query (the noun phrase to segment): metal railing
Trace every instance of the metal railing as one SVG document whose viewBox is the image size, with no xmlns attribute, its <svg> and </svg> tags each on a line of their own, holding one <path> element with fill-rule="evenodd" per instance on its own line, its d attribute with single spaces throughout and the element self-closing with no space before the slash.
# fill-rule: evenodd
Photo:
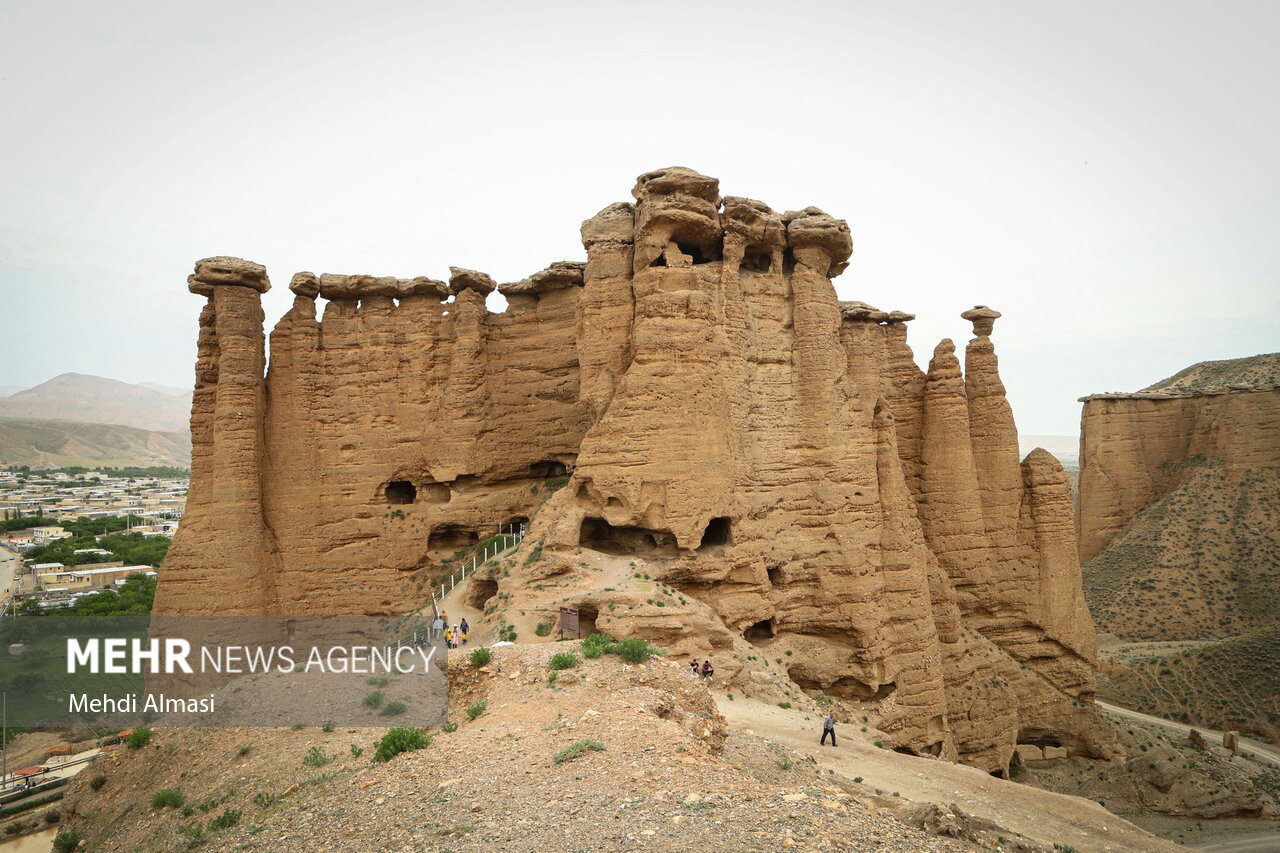
<svg viewBox="0 0 1280 853">
<path fill-rule="evenodd" d="M 486 543 L 479 551 L 474 553 L 469 563 L 464 562 L 460 568 L 449 576 L 439 587 L 432 590 L 432 601 L 433 609 L 438 612 L 440 602 L 470 575 L 474 574 L 478 568 L 500 554 L 518 546 L 525 536 L 526 526 L 523 522 L 518 524 L 500 525 L 496 537 L 504 537 L 492 542 Z"/>
</svg>

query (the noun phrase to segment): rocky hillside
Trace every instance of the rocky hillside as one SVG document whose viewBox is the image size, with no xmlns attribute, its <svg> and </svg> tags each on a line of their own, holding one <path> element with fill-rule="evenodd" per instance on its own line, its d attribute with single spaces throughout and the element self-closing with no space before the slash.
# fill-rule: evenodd
<svg viewBox="0 0 1280 853">
<path fill-rule="evenodd" d="M 1200 362 L 1143 389 L 1140 393 L 1153 393 L 1195 395 L 1217 394 L 1241 390 L 1265 390 L 1280 386 L 1280 352 L 1236 359 Z"/>
<path fill-rule="evenodd" d="M 429 745 L 376 764 L 370 760 L 385 729 L 343 728 L 159 729 L 152 743 L 137 751 L 116 750 L 74 780 L 63 803 L 64 831 L 79 833 L 89 851 L 173 850 L 196 846 L 209 851 L 268 850 L 286 853 L 331 849 L 352 853 L 407 849 L 464 851 L 779 850 L 961 853 L 977 849 L 1048 853 L 1054 850 L 1170 852 L 1177 849 L 1088 801 L 1037 790 L 954 764 L 881 750 L 849 733 L 840 748 L 816 746 L 812 713 L 777 708 L 789 732 L 804 731 L 802 751 L 741 726 L 731 732 L 712 693 L 677 664 L 659 659 L 629 665 L 610 653 L 555 672 L 547 667 L 551 652 L 579 652 L 578 644 L 548 642 L 495 649 L 490 663 L 477 667 L 455 652 L 450 659 L 450 726 L 429 734 Z M 720 702 L 738 709 L 748 703 L 720 693 Z M 413 691 L 413 678 L 389 691 Z"/>
<path fill-rule="evenodd" d="M 1191 458 L 1177 466 L 1180 485 L 1138 514 L 1107 548 L 1084 567 L 1086 595 L 1099 628 L 1129 641 L 1221 638 L 1272 625 L 1280 616 L 1280 469 L 1252 469 L 1232 477 L 1221 459 Z"/>
<path fill-rule="evenodd" d="M 74 466 L 94 467 L 153 466 L 190 467 L 190 434 L 184 431 L 163 432 L 109 424 L 0 418 L 0 467 L 26 465 L 35 468 Z"/>
<path fill-rule="evenodd" d="M 74 373 L 66 373 L 34 387 L 0 398 L 0 418 L 51 420 L 123 425 L 151 431 L 169 431 L 182 430 L 188 427 L 191 404 L 190 392 L 176 395 L 165 391 L 97 376 Z"/>
<path fill-rule="evenodd" d="M 1148 713 L 1220 730 L 1237 730 L 1253 733 L 1280 744 L 1280 626 L 1273 621 L 1267 626 L 1226 640 L 1109 668 L 1100 682 L 1100 693 L 1118 703 Z"/>
</svg>

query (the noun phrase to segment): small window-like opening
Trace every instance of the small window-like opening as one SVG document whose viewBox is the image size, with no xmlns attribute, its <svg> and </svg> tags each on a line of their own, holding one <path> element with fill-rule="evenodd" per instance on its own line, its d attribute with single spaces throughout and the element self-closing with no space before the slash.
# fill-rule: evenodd
<svg viewBox="0 0 1280 853">
<path fill-rule="evenodd" d="M 568 472 L 565 464 L 555 460 L 545 460 L 533 463 L 530 467 L 530 477 L 537 479 L 545 479 L 555 477 L 562 477 L 567 476 Z"/>
<path fill-rule="evenodd" d="M 753 645 L 759 645 L 770 640 L 774 637 L 774 624 L 772 619 L 767 619 L 756 623 L 748 628 L 744 631 L 743 638 Z"/>
<path fill-rule="evenodd" d="M 746 251 L 739 269 L 750 272 L 766 273 L 770 271 L 772 264 L 772 256 L 770 253 L 761 251 Z"/>
<path fill-rule="evenodd" d="M 477 532 L 457 525 L 446 524 L 432 530 L 428 538 L 428 549 L 432 550 L 465 548 L 479 541 L 479 536 Z"/>
<path fill-rule="evenodd" d="M 913 756 L 917 755 L 916 751 L 908 746 L 895 746 L 892 751 L 899 753 Z"/>
<path fill-rule="evenodd" d="M 776 586 L 780 584 L 782 580 L 781 573 L 781 568 L 777 566 L 772 566 L 767 569 L 768 580 L 771 586 Z"/>
<path fill-rule="evenodd" d="M 385 489 L 385 496 L 388 504 L 398 505 L 411 504 L 415 501 L 417 494 L 417 489 L 411 482 L 403 480 L 396 480 L 388 483 Z"/>
<path fill-rule="evenodd" d="M 701 247 L 693 243 L 677 242 L 680 253 L 691 257 L 693 266 L 708 263 L 719 258 L 713 257 L 711 252 L 706 251 Z"/>
<path fill-rule="evenodd" d="M 666 267 L 667 263 L 665 255 L 660 253 L 650 262 L 650 267 Z"/>
<path fill-rule="evenodd" d="M 716 517 L 711 519 L 704 531 L 702 539 L 698 549 L 700 551 L 711 548 L 731 544 L 731 520 L 727 517 Z"/>
</svg>

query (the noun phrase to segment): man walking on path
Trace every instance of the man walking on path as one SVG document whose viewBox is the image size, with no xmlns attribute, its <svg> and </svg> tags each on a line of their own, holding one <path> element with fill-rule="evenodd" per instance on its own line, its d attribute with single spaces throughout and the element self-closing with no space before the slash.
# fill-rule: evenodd
<svg viewBox="0 0 1280 853">
<path fill-rule="evenodd" d="M 825 718 L 823 724 L 823 730 L 822 737 L 820 741 L 820 745 L 824 745 L 829 734 L 831 738 L 832 746 L 836 746 L 835 725 L 835 719 L 833 715 L 829 713 Z"/>
<path fill-rule="evenodd" d="M 437 615 L 431 625 L 432 631 L 432 640 L 439 640 L 443 631 L 445 623 L 440 615 Z"/>
</svg>

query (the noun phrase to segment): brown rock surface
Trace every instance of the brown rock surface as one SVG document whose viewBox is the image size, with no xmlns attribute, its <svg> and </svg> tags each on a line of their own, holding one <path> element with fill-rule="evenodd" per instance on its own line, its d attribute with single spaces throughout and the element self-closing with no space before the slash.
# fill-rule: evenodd
<svg viewBox="0 0 1280 853">
<path fill-rule="evenodd" d="M 964 378 L 950 341 L 941 343 L 926 377 L 906 344 L 906 314 L 837 301 L 832 282 L 852 252 L 848 225 L 815 208 L 779 215 L 759 201 L 720 197 L 717 180 L 675 167 L 641 175 L 631 204 L 614 204 L 581 226 L 587 262 L 558 264 L 504 289 L 511 307 L 500 315 L 485 310 L 490 277 L 453 267 L 447 304 L 430 284 L 408 289 L 401 279 L 327 275 L 299 280 L 294 306 L 274 328 L 267 376 L 255 265 L 224 260 L 194 278 L 209 301 L 202 316 L 192 429 L 195 446 L 189 512 L 165 566 L 154 617 L 157 630 L 176 631 L 192 613 L 217 614 L 228 628 L 252 623 L 265 637 L 322 636 L 397 616 L 429 601 L 424 570 L 511 520 L 529 520 L 530 536 L 474 596 L 492 615 L 481 630 L 552 614 L 561 603 L 576 603 L 602 631 L 650 637 L 674 654 L 714 654 L 719 678 L 754 684 L 771 680 L 875 707 L 897 746 L 1005 772 L 1019 741 L 1102 758 L 1112 753 L 1110 734 L 1091 707 L 1095 656 L 1071 529 L 1069 493 L 1059 465 L 1043 451 L 1018 462 L 1014 424 L 996 368 L 989 312 L 977 318 Z M 329 302 L 317 321 L 312 289 Z M 760 668 L 764 656 L 778 659 L 781 672 Z"/>
</svg>

